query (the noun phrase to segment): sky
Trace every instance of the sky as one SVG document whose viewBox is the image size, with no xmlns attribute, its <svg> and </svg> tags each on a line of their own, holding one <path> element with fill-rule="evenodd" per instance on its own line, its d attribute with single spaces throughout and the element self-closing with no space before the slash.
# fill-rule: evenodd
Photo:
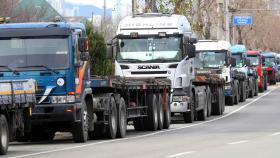
<svg viewBox="0 0 280 158">
<path fill-rule="evenodd" d="M 66 0 L 64 1 L 69 2 L 75 4 L 81 4 L 88 5 L 92 5 L 96 6 L 100 8 L 103 8 L 104 4 L 104 0 L 78 0 L 80 1 L 76 0 Z M 113 8 L 114 6 L 114 0 L 106 0 L 106 4 L 107 8 Z M 130 0 L 121 0 L 124 2 L 122 3 L 127 3 L 128 1 L 132 1 Z"/>
</svg>

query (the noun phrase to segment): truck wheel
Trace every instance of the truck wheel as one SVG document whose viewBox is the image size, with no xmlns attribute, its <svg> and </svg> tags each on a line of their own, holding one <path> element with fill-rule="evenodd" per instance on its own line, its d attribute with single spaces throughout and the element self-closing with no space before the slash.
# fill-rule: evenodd
<svg viewBox="0 0 280 158">
<path fill-rule="evenodd" d="M 212 99 L 211 95 L 212 95 L 210 90 L 208 90 L 207 103 L 207 117 L 210 117 L 212 112 Z"/>
<path fill-rule="evenodd" d="M 118 119 L 117 115 L 118 115 L 116 103 L 114 98 L 112 96 L 110 99 L 108 115 L 108 125 L 106 125 L 106 134 L 107 138 L 112 139 L 116 138 L 117 130 L 118 127 L 118 123 L 117 119 Z"/>
<path fill-rule="evenodd" d="M 239 103 L 240 99 L 239 88 L 238 81 L 236 81 L 234 85 L 235 87 L 234 86 L 235 90 L 235 93 L 236 95 L 234 99 L 234 104 L 237 105 Z"/>
<path fill-rule="evenodd" d="M 222 105 L 221 110 L 222 108 L 221 115 L 224 113 L 225 109 L 225 92 L 224 88 L 221 88 L 221 93 L 222 101 L 221 99 Z"/>
<path fill-rule="evenodd" d="M 127 126 L 127 119 L 126 106 L 125 102 L 123 98 L 121 98 L 120 101 L 120 103 L 118 107 L 118 122 L 117 137 L 120 138 L 124 138 L 126 134 Z"/>
<path fill-rule="evenodd" d="M 203 109 L 197 112 L 197 120 L 200 121 L 205 121 L 207 119 L 207 115 L 208 111 L 207 112 L 208 106 L 208 95 L 207 91 L 205 91 L 205 95 L 206 97 L 205 98 L 204 105 Z"/>
<path fill-rule="evenodd" d="M 191 123 L 193 122 L 195 118 L 194 114 L 195 108 L 195 104 L 194 95 L 195 94 L 191 93 L 191 98 L 190 98 L 191 100 L 189 104 L 191 105 L 189 105 L 190 107 L 190 111 L 184 113 L 183 115 L 185 123 Z"/>
<path fill-rule="evenodd" d="M 157 107 L 158 111 L 158 130 L 162 130 L 163 128 L 164 117 L 163 108 L 162 95 L 160 94 L 157 95 L 158 100 L 157 104 L 158 102 L 158 109 Z"/>
<path fill-rule="evenodd" d="M 147 98 L 148 110 L 148 116 L 145 120 L 144 123 L 146 127 L 147 124 L 147 129 L 151 131 L 156 131 L 158 128 L 158 110 L 157 106 L 158 106 L 157 100 L 157 96 L 154 94 L 149 94 Z"/>
<path fill-rule="evenodd" d="M 258 84 L 257 80 L 255 80 L 255 92 L 254 96 L 258 96 L 259 91 Z"/>
<path fill-rule="evenodd" d="M 223 100 L 222 95 L 224 94 L 221 94 L 221 88 L 218 88 L 217 97 L 218 97 L 217 102 L 213 104 L 214 106 L 213 107 L 212 114 L 215 115 L 220 115 L 222 110 L 222 98 Z"/>
<path fill-rule="evenodd" d="M 88 139 L 88 116 L 87 107 L 85 103 L 86 102 L 82 102 L 83 106 L 81 109 L 81 114 L 80 118 L 81 117 L 79 122 L 78 122 L 74 125 L 73 134 L 73 138 L 76 143 L 82 143 L 87 141 Z"/>
<path fill-rule="evenodd" d="M 249 94 L 249 98 L 253 98 L 255 93 L 254 89 L 254 85 L 252 81 L 250 79 L 249 84 L 250 89 Z"/>
<path fill-rule="evenodd" d="M 169 127 L 171 123 L 171 117 L 170 102 L 170 97 L 167 93 L 165 100 L 166 98 L 165 102 L 165 106 L 164 117 L 163 128 L 165 129 L 169 129 Z"/>
<path fill-rule="evenodd" d="M 9 130 L 7 120 L 5 116 L 4 115 L 0 115 L 0 126 L 1 124 L 0 128 L 1 126 L 0 131 L 0 144 L 1 142 L 0 151 L 0 155 L 5 155 L 7 153 L 9 144 Z"/>
<path fill-rule="evenodd" d="M 246 100 L 246 95 L 247 97 L 246 90 L 246 86 L 244 81 L 241 81 L 240 84 L 241 88 L 240 101 L 241 102 L 245 102 Z"/>
</svg>

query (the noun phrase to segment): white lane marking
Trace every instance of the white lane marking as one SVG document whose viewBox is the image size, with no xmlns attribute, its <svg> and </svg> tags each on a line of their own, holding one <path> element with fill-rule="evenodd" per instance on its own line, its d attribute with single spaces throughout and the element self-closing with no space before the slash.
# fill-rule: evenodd
<svg viewBox="0 0 280 158">
<path fill-rule="evenodd" d="M 195 151 L 187 151 L 189 152 L 184 152 L 172 155 L 167 156 L 167 158 L 171 158 L 178 157 L 190 154 L 197 152 Z"/>
<path fill-rule="evenodd" d="M 277 132 L 270 135 L 271 136 L 276 136 L 280 135 L 280 132 Z"/>
<path fill-rule="evenodd" d="M 250 142 L 247 140 L 243 140 L 239 141 L 228 143 L 228 145 L 233 145 L 245 143 Z"/>
<path fill-rule="evenodd" d="M 40 152 L 29 154 L 11 157 L 9 158 L 20 158 L 34 156 L 40 155 L 57 152 L 64 151 L 68 150 L 81 148 L 86 147 L 103 144 L 108 143 L 116 142 L 121 141 L 137 139 L 147 137 L 156 135 L 169 132 L 175 131 L 192 127 L 196 127 L 197 126 L 202 125 L 220 120 L 224 118 L 226 118 L 247 107 L 252 104 L 264 97 L 266 96 L 276 89 L 278 88 L 274 88 L 260 96 L 252 101 L 237 109 L 227 114 L 217 118 L 207 121 L 190 125 L 183 126 L 183 127 L 166 130 L 164 130 L 157 132 L 152 133 L 144 135 L 127 138 L 118 139 L 103 141 L 94 143 L 90 143 L 82 145 L 69 147 L 52 150 L 51 150 Z"/>
</svg>

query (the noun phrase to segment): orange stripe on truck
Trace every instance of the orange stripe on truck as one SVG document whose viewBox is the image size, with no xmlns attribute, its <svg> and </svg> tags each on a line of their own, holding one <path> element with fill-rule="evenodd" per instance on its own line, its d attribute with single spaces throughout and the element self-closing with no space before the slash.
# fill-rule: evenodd
<svg viewBox="0 0 280 158">
<path fill-rule="evenodd" d="M 87 64 L 87 62 L 84 62 L 83 66 L 79 68 L 78 76 L 79 84 L 80 85 L 76 85 L 76 94 L 81 94 L 82 90 L 83 82 L 84 75 L 86 70 Z"/>
</svg>

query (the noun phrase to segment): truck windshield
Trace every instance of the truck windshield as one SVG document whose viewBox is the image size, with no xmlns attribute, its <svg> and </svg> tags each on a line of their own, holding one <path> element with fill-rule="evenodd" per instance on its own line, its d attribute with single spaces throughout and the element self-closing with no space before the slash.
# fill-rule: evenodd
<svg viewBox="0 0 280 158">
<path fill-rule="evenodd" d="M 263 63 L 265 67 L 266 66 L 270 67 L 275 65 L 275 58 L 273 57 L 265 57 L 265 62 Z"/>
<path fill-rule="evenodd" d="M 254 55 L 256 56 L 249 55 L 251 56 L 247 56 L 247 59 L 249 59 L 252 66 L 258 66 L 260 62 L 259 57 L 259 56 Z"/>
<path fill-rule="evenodd" d="M 218 51 L 220 52 L 197 52 L 197 54 L 194 61 L 196 69 L 197 68 L 218 68 L 226 65 L 226 52 Z"/>
<path fill-rule="evenodd" d="M 160 62 L 178 62 L 182 60 L 182 52 L 181 45 L 182 39 L 179 37 L 169 37 L 167 38 L 151 38 L 129 39 L 120 39 L 118 43 L 119 45 L 119 49 L 117 54 L 117 58 L 118 62 L 149 62 L 153 63 Z"/>
<path fill-rule="evenodd" d="M 55 38 L 22 38 L 4 39 L 0 39 L 0 61 L 1 65 L 7 66 L 11 68 L 16 69 L 20 72 L 20 69 L 35 69 L 42 68 L 46 67 L 50 69 L 64 69 L 69 67 L 69 57 L 68 42 L 68 38 Z M 6 71 L 9 69 L 0 69 L 0 71 Z"/>
<path fill-rule="evenodd" d="M 239 68 L 243 67 L 243 63 L 244 63 L 243 59 L 242 54 L 233 54 L 232 57 L 236 59 L 236 67 Z"/>
</svg>

